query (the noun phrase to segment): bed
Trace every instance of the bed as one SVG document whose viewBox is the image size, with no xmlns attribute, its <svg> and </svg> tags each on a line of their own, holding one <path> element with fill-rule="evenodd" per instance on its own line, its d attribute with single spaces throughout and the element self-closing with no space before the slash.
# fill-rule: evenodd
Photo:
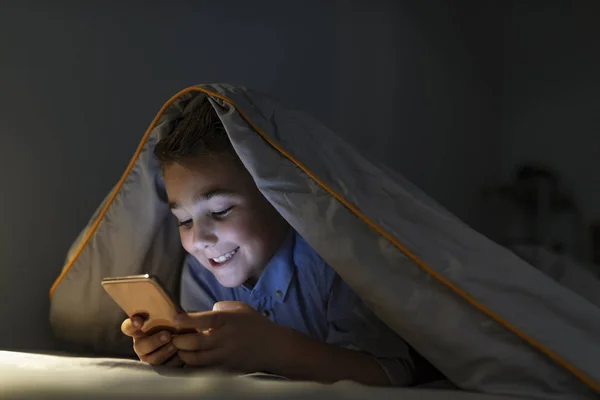
<svg viewBox="0 0 600 400">
<path fill-rule="evenodd" d="M 0 351 L 0 399 L 129 399 L 133 398 L 156 399 L 301 399 L 362 399 L 366 398 L 416 400 L 490 400 L 511 398 L 471 393 L 455 390 L 428 388 L 373 388 L 349 382 L 341 382 L 330 385 L 307 382 L 296 382 L 274 379 L 260 375 L 235 376 L 217 372 L 197 372 L 154 369 L 143 363 L 126 359 L 80 357 L 7 351 Z"/>
</svg>

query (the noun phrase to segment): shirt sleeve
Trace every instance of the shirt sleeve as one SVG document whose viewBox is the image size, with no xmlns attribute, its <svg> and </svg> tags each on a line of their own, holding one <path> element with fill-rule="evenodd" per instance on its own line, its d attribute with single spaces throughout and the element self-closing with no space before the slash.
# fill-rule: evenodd
<svg viewBox="0 0 600 400">
<path fill-rule="evenodd" d="M 191 255 L 187 254 L 185 258 L 181 274 L 180 289 L 180 304 L 183 310 L 187 312 L 192 312 L 211 311 L 216 301 L 215 295 L 196 272 L 198 262 Z"/>
<path fill-rule="evenodd" d="M 410 353 L 410 348 L 406 342 L 372 313 L 352 290 L 332 269 L 331 274 L 328 278 L 329 294 L 327 304 L 328 330 L 327 343 L 348 349 L 360 351 L 369 354 L 374 357 L 386 373 L 392 385 L 397 386 L 408 386 L 414 383 L 416 378 L 415 363 Z"/>
</svg>

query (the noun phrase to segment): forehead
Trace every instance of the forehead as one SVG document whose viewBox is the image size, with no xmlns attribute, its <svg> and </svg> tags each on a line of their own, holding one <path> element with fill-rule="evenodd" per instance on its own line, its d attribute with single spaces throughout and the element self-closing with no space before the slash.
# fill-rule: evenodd
<svg viewBox="0 0 600 400">
<path fill-rule="evenodd" d="M 185 163 L 174 163 L 164 167 L 163 176 L 168 196 L 171 202 L 183 203 L 190 202 L 193 197 L 216 190 L 221 190 L 242 195 L 250 193 L 254 183 L 249 173 L 240 163 L 233 160 L 229 155 L 216 155 L 192 160 Z"/>
</svg>

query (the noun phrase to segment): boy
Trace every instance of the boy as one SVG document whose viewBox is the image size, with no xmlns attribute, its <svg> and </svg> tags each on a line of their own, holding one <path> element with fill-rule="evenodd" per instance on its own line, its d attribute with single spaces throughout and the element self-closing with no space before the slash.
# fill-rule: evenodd
<svg viewBox="0 0 600 400">
<path fill-rule="evenodd" d="M 160 164 L 172 213 L 177 217 L 182 245 L 188 254 L 181 277 L 181 303 L 186 312 L 202 311 L 181 316 L 177 328 L 198 330 L 205 332 L 179 335 L 162 332 L 147 337 L 139 329 L 143 321 L 140 317 L 124 320 L 122 332 L 133 338 L 134 350 L 141 360 L 152 365 L 215 367 L 243 373 L 264 371 L 294 379 L 328 382 L 350 379 L 363 384 L 408 386 L 415 382 L 415 364 L 409 353 L 408 345 L 364 306 L 359 298 L 288 224 L 262 195 L 237 156 L 218 117 L 207 100 L 181 120 L 172 133 L 157 144 L 154 153 Z"/>
</svg>

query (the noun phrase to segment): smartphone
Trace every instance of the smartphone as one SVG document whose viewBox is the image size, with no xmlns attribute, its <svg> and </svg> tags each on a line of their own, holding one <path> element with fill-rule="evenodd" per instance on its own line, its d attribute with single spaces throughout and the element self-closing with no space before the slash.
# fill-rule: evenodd
<svg viewBox="0 0 600 400">
<path fill-rule="evenodd" d="M 176 315 L 183 312 L 176 302 L 171 298 L 155 276 L 147 274 L 140 275 L 117 277 L 108 277 L 103 279 L 101 284 L 107 293 L 130 318 L 135 315 L 139 315 L 145 318 L 145 322 L 141 329 L 144 332 L 150 334 L 159 330 L 164 330 L 175 331 L 173 321 Z"/>
</svg>

